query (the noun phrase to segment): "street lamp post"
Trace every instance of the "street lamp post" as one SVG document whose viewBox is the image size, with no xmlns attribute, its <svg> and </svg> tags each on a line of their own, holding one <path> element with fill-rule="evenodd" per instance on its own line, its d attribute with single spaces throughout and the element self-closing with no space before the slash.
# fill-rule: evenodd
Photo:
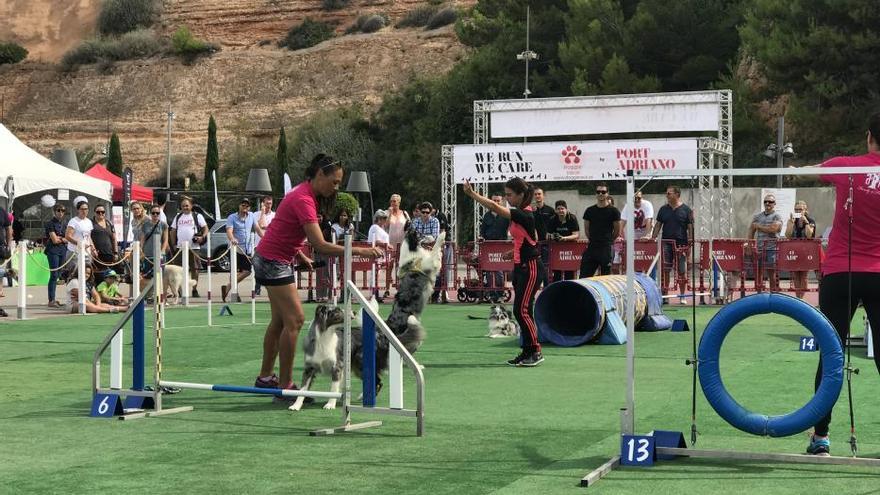
<svg viewBox="0 0 880 495">
<path fill-rule="evenodd" d="M 793 146 L 791 142 L 785 143 L 784 128 L 784 116 L 778 117 L 777 132 L 777 139 L 776 143 L 771 143 L 764 152 L 764 156 L 769 159 L 776 159 L 777 169 L 781 170 L 784 165 L 784 158 L 789 158 L 794 156 Z M 783 184 L 783 176 L 778 174 L 776 188 L 782 188 Z"/>
</svg>

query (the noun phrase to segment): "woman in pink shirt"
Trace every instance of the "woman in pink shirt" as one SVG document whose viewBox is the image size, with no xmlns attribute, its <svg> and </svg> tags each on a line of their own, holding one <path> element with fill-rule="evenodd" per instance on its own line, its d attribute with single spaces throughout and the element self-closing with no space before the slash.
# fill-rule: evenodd
<svg viewBox="0 0 880 495">
<path fill-rule="evenodd" d="M 305 320 L 304 313 L 295 283 L 295 258 L 299 257 L 304 263 L 311 263 L 302 252 L 306 239 L 315 251 L 326 256 L 343 256 L 345 247 L 325 242 L 318 223 L 318 205 L 320 200 L 334 198 L 343 178 L 342 164 L 331 157 L 323 154 L 317 154 L 305 172 L 306 180 L 288 192 L 279 206 L 272 221 L 256 249 L 253 264 L 256 282 L 267 288 L 271 309 L 271 319 L 264 335 L 262 368 L 254 386 L 262 388 L 278 388 L 297 389 L 292 380 L 292 369 L 299 332 Z M 371 247 L 353 248 L 353 255 L 374 258 L 384 255 L 380 249 Z M 273 374 L 276 353 L 279 357 L 279 377 Z"/>
<path fill-rule="evenodd" d="M 823 276 L 819 288 L 819 308 L 834 326 L 842 342 L 846 342 L 854 312 L 859 302 L 863 304 L 872 329 L 873 344 L 875 349 L 880 349 L 880 254 L 880 230 L 877 226 L 877 213 L 880 209 L 880 130 L 880 113 L 876 113 L 869 119 L 866 143 L 868 153 L 860 156 L 844 157 L 834 157 L 821 164 L 822 168 L 868 166 L 878 166 L 877 173 L 852 175 L 821 175 L 820 179 L 833 185 L 836 191 L 836 205 L 832 231 L 822 269 Z M 830 444 L 828 434 L 831 417 L 830 413 L 815 426 L 807 453 L 825 456 L 830 455 Z M 821 359 L 815 382 L 818 388 L 822 375 Z M 880 372 L 880 352 L 875 352 L 875 364 Z M 853 200 L 849 204 L 850 193 Z"/>
</svg>

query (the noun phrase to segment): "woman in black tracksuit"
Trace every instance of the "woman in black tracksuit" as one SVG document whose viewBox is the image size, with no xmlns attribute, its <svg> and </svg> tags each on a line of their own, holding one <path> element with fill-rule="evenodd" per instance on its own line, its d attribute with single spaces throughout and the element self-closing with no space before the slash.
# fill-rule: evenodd
<svg viewBox="0 0 880 495">
<path fill-rule="evenodd" d="M 537 329 L 533 315 L 534 301 L 538 286 L 539 275 L 543 270 L 539 254 L 535 220 L 531 206 L 534 190 L 532 186 L 518 177 L 505 182 L 505 195 L 507 203 L 516 207 L 508 208 L 499 205 L 474 191 L 467 180 L 463 185 L 465 194 L 500 216 L 511 220 L 509 230 L 514 242 L 513 258 L 514 264 L 513 278 L 514 294 L 514 315 L 520 326 L 522 335 L 522 352 L 516 357 L 506 362 L 512 366 L 531 367 L 539 365 L 544 359 L 541 352 L 541 347 L 537 340 Z"/>
</svg>

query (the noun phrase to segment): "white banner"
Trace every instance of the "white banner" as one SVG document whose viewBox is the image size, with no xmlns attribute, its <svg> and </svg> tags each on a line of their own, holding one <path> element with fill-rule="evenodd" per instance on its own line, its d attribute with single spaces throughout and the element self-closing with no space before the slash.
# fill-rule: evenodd
<svg viewBox="0 0 880 495">
<path fill-rule="evenodd" d="M 537 182 L 611 179 L 625 177 L 626 170 L 695 170 L 698 166 L 697 139 L 593 141 L 571 142 L 519 143 L 476 145 L 454 145 L 453 162 L 456 183 L 466 180 L 477 183 L 492 182 L 504 182 L 514 177 Z"/>
<path fill-rule="evenodd" d="M 487 100 L 490 119 L 489 131 L 492 138 L 583 135 L 646 132 L 686 132 L 717 131 L 720 125 L 722 104 L 719 91 L 704 91 L 700 92 L 668 93 L 641 95 L 615 95 L 557 98 L 538 98 L 526 100 Z"/>
</svg>

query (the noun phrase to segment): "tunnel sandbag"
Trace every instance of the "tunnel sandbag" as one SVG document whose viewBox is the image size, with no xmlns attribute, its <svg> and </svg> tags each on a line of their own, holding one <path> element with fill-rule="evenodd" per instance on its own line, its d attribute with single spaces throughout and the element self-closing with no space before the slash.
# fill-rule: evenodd
<svg viewBox="0 0 880 495">
<path fill-rule="evenodd" d="M 535 316 L 540 341 L 553 343 L 562 346 L 574 346 L 588 343 L 611 344 L 622 344 L 626 342 L 626 329 L 623 317 L 626 313 L 626 275 L 611 275 L 557 282 L 549 285 L 540 294 L 535 305 Z M 639 274 L 636 278 L 635 297 L 635 323 L 637 330 L 644 321 L 649 330 L 663 330 L 671 327 L 671 321 L 662 313 L 660 294 L 651 278 Z"/>
<path fill-rule="evenodd" d="M 635 276 L 637 282 L 645 292 L 647 307 L 646 313 L 642 320 L 636 324 L 636 331 L 659 331 L 670 330 L 672 326 L 672 319 L 663 313 L 662 308 L 662 292 L 655 282 L 653 278 L 638 272 Z"/>
</svg>

